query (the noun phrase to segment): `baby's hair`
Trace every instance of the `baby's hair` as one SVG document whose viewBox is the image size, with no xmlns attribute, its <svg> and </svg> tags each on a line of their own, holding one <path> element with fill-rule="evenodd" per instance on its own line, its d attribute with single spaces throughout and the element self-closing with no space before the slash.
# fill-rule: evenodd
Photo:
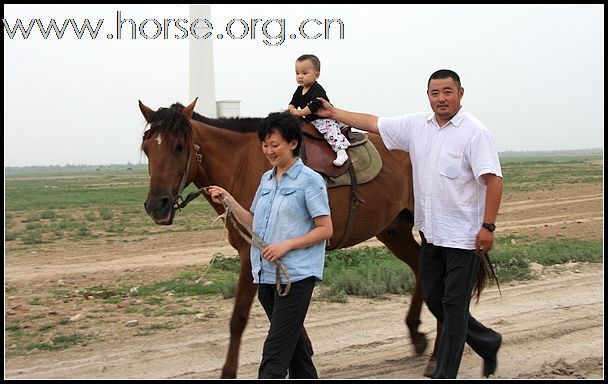
<svg viewBox="0 0 608 384">
<path fill-rule="evenodd" d="M 298 57 L 297 62 L 301 62 L 306 60 L 310 60 L 312 63 L 314 67 L 317 72 L 320 72 L 320 65 L 321 67 L 320 61 L 317 56 L 310 54 L 305 54 Z"/>
</svg>

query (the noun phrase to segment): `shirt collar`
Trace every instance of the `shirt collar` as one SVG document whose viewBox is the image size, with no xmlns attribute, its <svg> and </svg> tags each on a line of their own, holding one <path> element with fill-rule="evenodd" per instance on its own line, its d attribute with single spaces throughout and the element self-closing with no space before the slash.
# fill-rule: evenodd
<svg viewBox="0 0 608 384">
<path fill-rule="evenodd" d="M 301 171 L 304 165 L 302 160 L 298 157 L 296 161 L 291 167 L 285 174 L 286 175 L 293 179 L 296 179 L 298 175 Z M 268 179 L 269 180 L 270 180 L 275 177 L 274 176 L 276 171 L 276 167 L 272 167 L 272 172 L 269 172 Z"/>
<path fill-rule="evenodd" d="M 453 125 L 457 127 L 461 124 L 465 116 L 464 108 L 462 105 L 458 111 L 446 125 L 451 123 Z M 436 124 L 438 125 L 435 114 L 434 113 L 430 113 L 428 118 L 427 119 L 428 122 L 432 121 Z"/>
</svg>

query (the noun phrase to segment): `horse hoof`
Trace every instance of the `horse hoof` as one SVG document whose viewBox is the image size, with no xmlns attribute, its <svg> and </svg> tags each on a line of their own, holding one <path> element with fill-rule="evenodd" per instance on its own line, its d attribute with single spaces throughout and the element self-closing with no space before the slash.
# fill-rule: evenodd
<svg viewBox="0 0 608 384">
<path fill-rule="evenodd" d="M 222 371 L 222 373 L 220 377 L 222 379 L 236 379 L 236 372 L 226 372 Z"/>
<path fill-rule="evenodd" d="M 424 370 L 423 375 L 426 377 L 432 377 L 435 373 L 437 364 L 436 359 L 435 359 L 431 357 L 427 363 L 427 364 Z"/>
<path fill-rule="evenodd" d="M 412 340 L 414 347 L 416 355 L 420 355 L 424 353 L 426 351 L 427 345 L 427 339 L 424 333 L 416 333 L 412 335 Z"/>
</svg>

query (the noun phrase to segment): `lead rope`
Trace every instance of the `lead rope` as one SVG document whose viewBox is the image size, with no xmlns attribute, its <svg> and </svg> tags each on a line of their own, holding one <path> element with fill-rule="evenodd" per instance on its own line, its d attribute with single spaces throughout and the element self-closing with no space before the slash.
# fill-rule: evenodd
<svg viewBox="0 0 608 384">
<path fill-rule="evenodd" d="M 220 199 L 224 207 L 226 216 L 230 216 L 234 227 L 241 236 L 249 243 L 253 246 L 261 250 L 262 250 L 269 245 L 261 238 L 247 225 L 238 219 L 238 218 L 233 212 L 233 210 L 226 198 L 222 195 Z M 276 286 L 279 296 L 284 297 L 289 293 L 291 285 L 288 271 L 284 264 L 279 260 L 275 260 L 276 268 Z M 281 271 L 283 273 L 287 282 L 284 291 L 282 289 L 280 275 Z M 244 232 L 241 227 L 245 229 L 251 236 Z"/>
</svg>

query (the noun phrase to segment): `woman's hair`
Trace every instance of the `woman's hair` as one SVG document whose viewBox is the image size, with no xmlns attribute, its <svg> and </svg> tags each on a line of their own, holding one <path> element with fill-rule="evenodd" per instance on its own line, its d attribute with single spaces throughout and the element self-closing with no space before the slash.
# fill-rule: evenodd
<svg viewBox="0 0 608 384">
<path fill-rule="evenodd" d="M 297 144 L 293 151 L 294 155 L 299 156 L 299 154 L 302 142 L 302 133 L 300 123 L 294 116 L 287 112 L 274 112 L 276 113 L 271 113 L 261 121 L 258 127 L 258 136 L 261 142 L 265 140 L 272 132 L 277 132 L 288 142 L 296 140 Z"/>
</svg>

